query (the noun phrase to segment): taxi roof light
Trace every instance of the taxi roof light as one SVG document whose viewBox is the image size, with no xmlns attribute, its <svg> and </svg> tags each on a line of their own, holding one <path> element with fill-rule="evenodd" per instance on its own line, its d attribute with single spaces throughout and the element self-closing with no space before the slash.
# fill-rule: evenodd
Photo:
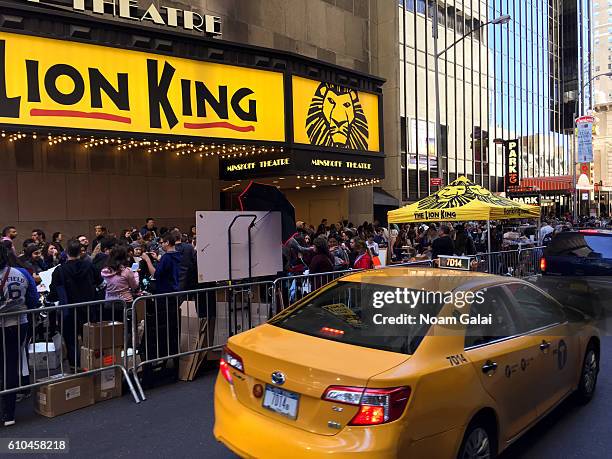
<svg viewBox="0 0 612 459">
<path fill-rule="evenodd" d="M 329 401 L 359 406 L 359 411 L 348 424 L 351 425 L 375 425 L 395 421 L 402 415 L 406 407 L 410 394 L 410 387 L 401 387 L 378 389 L 373 389 L 361 387 L 331 386 L 324 392 L 322 399 Z"/>
<path fill-rule="evenodd" d="M 320 332 L 326 334 L 334 336 L 340 336 L 344 335 L 345 331 L 325 326 L 321 328 Z"/>
</svg>

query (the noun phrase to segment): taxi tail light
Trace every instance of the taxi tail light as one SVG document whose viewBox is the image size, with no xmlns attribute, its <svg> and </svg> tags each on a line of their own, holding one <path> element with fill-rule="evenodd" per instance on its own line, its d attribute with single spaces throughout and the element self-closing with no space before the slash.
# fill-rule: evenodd
<svg viewBox="0 0 612 459">
<path fill-rule="evenodd" d="M 220 372 L 226 381 L 233 385 L 233 379 L 231 375 L 231 369 L 234 369 L 244 373 L 244 365 L 241 357 L 231 351 L 227 346 L 223 349 L 219 365 Z"/>
<path fill-rule="evenodd" d="M 373 389 L 360 387 L 332 386 L 325 391 L 322 398 L 328 401 L 352 405 L 359 406 L 359 411 L 348 424 L 351 425 L 375 425 L 395 421 L 402 415 L 406 407 L 410 394 L 410 387 L 400 387 L 384 389 Z"/>
<path fill-rule="evenodd" d="M 541 272 L 545 272 L 547 267 L 547 263 L 545 258 L 543 256 L 540 260 L 540 268 Z"/>
</svg>

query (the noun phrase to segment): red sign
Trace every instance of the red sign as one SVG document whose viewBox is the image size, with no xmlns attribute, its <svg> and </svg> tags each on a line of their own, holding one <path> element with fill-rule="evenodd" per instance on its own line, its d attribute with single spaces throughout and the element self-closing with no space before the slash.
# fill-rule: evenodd
<svg viewBox="0 0 612 459">
<path fill-rule="evenodd" d="M 595 122 L 595 118 L 592 116 L 588 115 L 586 116 L 582 116 L 578 118 L 575 120 L 576 124 L 583 123 L 593 123 Z"/>
<path fill-rule="evenodd" d="M 588 176 L 590 175 L 591 168 L 590 167 L 590 163 L 582 163 L 581 162 L 580 167 L 581 174 L 584 174 Z"/>
<path fill-rule="evenodd" d="M 434 177 L 430 178 L 430 185 L 433 186 L 442 186 L 442 178 L 432 178 Z"/>
</svg>

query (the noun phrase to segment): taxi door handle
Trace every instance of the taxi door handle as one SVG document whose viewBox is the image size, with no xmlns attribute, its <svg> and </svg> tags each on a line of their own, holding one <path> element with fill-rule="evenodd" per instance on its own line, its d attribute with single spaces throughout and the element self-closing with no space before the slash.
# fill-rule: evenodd
<svg viewBox="0 0 612 459">
<path fill-rule="evenodd" d="M 550 348 L 551 344 L 551 343 L 544 340 L 543 340 L 541 344 L 539 346 L 540 350 L 544 352 L 545 351 L 546 351 Z"/>
<path fill-rule="evenodd" d="M 485 363 L 482 367 L 482 372 L 486 374 L 494 372 L 497 368 L 497 364 L 498 363 L 490 361 L 485 362 Z"/>
</svg>

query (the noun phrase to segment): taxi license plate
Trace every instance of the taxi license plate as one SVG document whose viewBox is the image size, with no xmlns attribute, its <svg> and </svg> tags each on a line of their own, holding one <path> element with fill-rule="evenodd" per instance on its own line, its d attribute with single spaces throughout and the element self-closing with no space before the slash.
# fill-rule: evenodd
<svg viewBox="0 0 612 459">
<path fill-rule="evenodd" d="M 299 399 L 299 394 L 268 385 L 266 386 L 263 403 L 263 407 L 278 413 L 292 419 L 297 419 L 297 414 Z"/>
</svg>

